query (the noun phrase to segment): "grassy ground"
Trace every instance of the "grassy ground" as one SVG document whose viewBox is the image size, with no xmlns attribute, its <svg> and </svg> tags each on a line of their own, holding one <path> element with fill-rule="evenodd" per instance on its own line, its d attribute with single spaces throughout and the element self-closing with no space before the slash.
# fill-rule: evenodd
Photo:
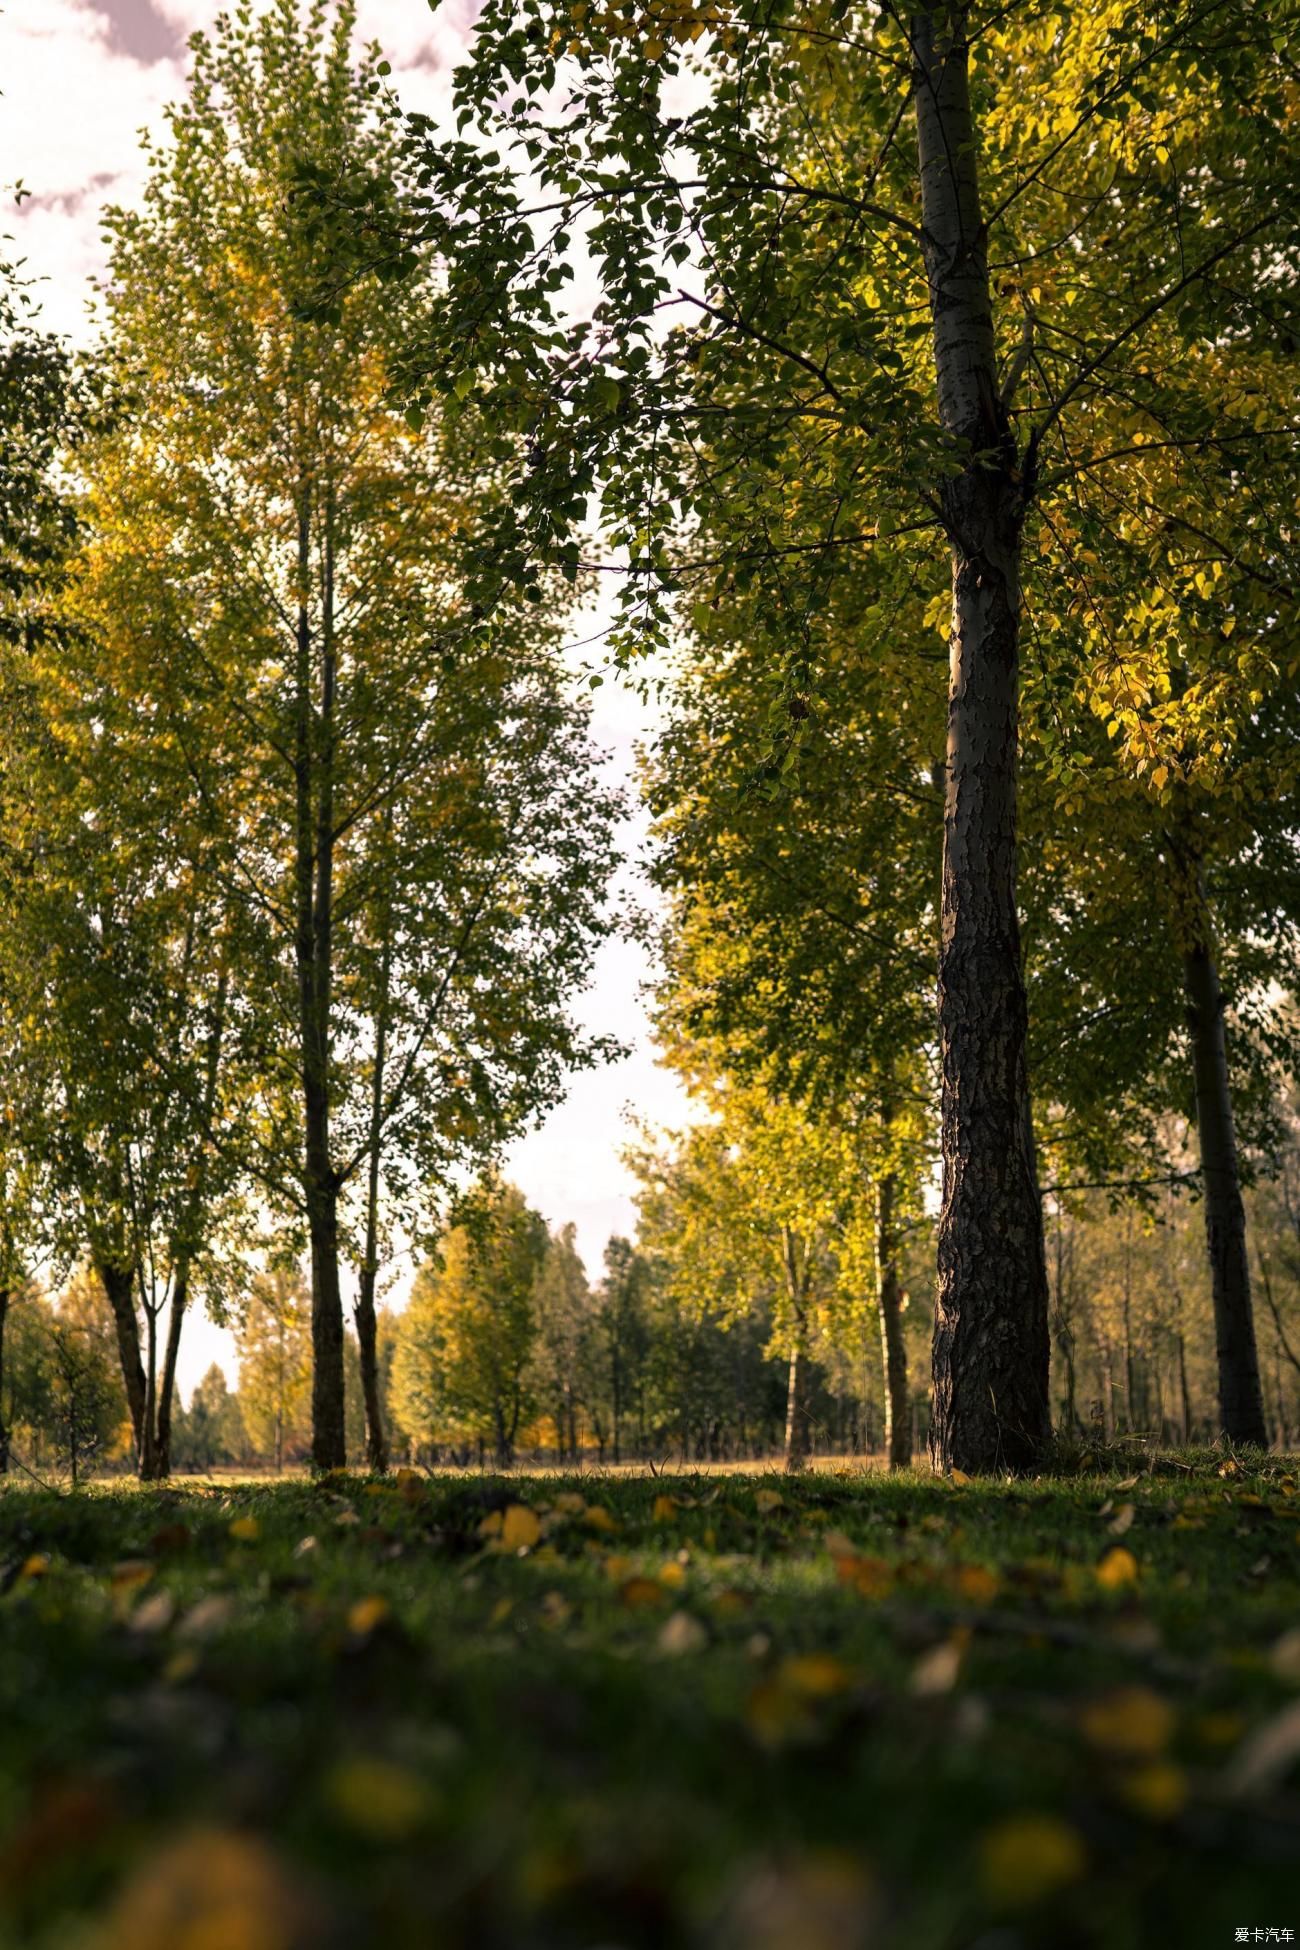
<svg viewBox="0 0 1300 1950">
<path fill-rule="evenodd" d="M 709 1946 L 709 1950 L 1019 1949 L 1200 1950 L 1300 1924 L 1300 1494 L 1276 1459 L 1259 1474 L 1158 1462 L 1135 1477 L 1085 1475 L 1017 1485 L 948 1484 L 845 1470 L 790 1483 L 772 1476 L 324 1481 L 58 1495 L 12 1488 L 0 1495 L 0 1940 L 52 1950 L 292 1950 L 369 1945 L 530 1950 L 532 1946 Z"/>
</svg>

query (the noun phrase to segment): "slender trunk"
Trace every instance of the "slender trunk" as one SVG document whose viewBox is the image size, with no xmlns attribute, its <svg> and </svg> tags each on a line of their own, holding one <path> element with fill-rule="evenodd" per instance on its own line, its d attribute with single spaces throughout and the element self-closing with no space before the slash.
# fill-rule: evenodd
<svg viewBox="0 0 1300 1950">
<path fill-rule="evenodd" d="M 0 1290 L 0 1475 L 7 1473 L 9 1468 L 9 1431 L 4 1408 L 4 1361 L 5 1331 L 11 1295 L 7 1285 L 1 1285 Z"/>
<path fill-rule="evenodd" d="M 305 594 L 310 576 L 310 521 L 306 490 L 300 497 L 298 521 L 298 566 L 301 595 L 297 619 L 295 788 L 296 792 L 296 940 L 300 1050 L 304 1111 L 304 1189 L 312 1271 L 312 1466 L 321 1471 L 346 1466 L 343 1314 L 338 1255 L 338 1182 L 330 1158 L 330 1044 L 333 812 L 332 804 L 334 657 L 327 591 L 319 714 L 312 701 L 312 632 Z"/>
<path fill-rule="evenodd" d="M 1040 1460 L 1050 1435 L 1048 1290 L 1026 1060 L 1027 1017 L 1016 903 L 1019 567 L 1025 484 L 998 384 L 985 226 L 980 212 L 963 6 L 919 7 L 911 20 L 926 274 L 929 286 L 940 420 L 967 458 L 940 490 L 952 562 L 952 617 L 939 984 L 943 1174 L 933 1366 L 932 1459 L 936 1470 L 1029 1468 Z"/>
<path fill-rule="evenodd" d="M 911 1466 L 911 1420 L 902 1319 L 902 1303 L 897 1261 L 898 1244 L 894 1218 L 896 1195 L 896 1176 L 892 1171 L 882 1175 L 876 1184 L 876 1267 L 882 1350 L 885 1406 L 885 1442 L 890 1470 Z"/>
<path fill-rule="evenodd" d="M 799 1473 L 805 1466 L 810 1452 L 807 1403 L 808 1371 L 806 1289 L 806 1266 L 801 1266 L 798 1248 L 791 1228 L 783 1227 L 783 1255 L 792 1314 L 790 1363 L 789 1367 L 784 1455 L 784 1467 L 787 1473 Z"/>
<path fill-rule="evenodd" d="M 1126 1214 L 1123 1260 L 1122 1313 L 1124 1340 L 1125 1398 L 1128 1431 L 1132 1433 L 1136 1426 L 1135 1403 L 1135 1381 L 1131 1307 L 1131 1236 L 1132 1214 Z"/>
<path fill-rule="evenodd" d="M 160 1465 L 157 1438 L 157 1383 L 158 1379 L 157 1342 L 158 1306 L 145 1292 L 143 1274 L 141 1270 L 141 1302 L 145 1325 L 145 1392 L 143 1426 L 143 1443 L 138 1471 L 143 1482 L 159 1481 L 167 1472 Z"/>
<path fill-rule="evenodd" d="M 132 1425 L 133 1439 L 138 1468 L 143 1466 L 145 1451 L 146 1412 L 146 1378 L 140 1350 L 139 1328 L 134 1301 L 136 1282 L 136 1269 L 97 1255 L 96 1268 L 113 1316 L 121 1371 Z"/>
<path fill-rule="evenodd" d="M 1184 954 L 1184 979 L 1192 1046 L 1206 1233 L 1215 1321 L 1220 1424 L 1231 1442 L 1267 1446 L 1253 1316 L 1244 1206 L 1241 1193 L 1234 1119 L 1227 1064 L 1224 1000 L 1213 950 L 1203 883 L 1197 870 L 1192 876 L 1193 920 Z"/>
<path fill-rule="evenodd" d="M 384 1425 L 378 1375 L 376 1301 L 378 1265 L 378 1209 L 383 1123 L 383 1098 L 387 1050 L 392 952 L 392 901 L 384 901 L 380 979 L 375 1028 L 375 1049 L 372 1077 L 364 1260 L 359 1273 L 357 1300 L 354 1309 L 366 1421 L 368 1462 L 372 1472 L 387 1473 L 389 1458 L 387 1437 Z M 387 811 L 382 825 L 385 844 L 391 835 L 391 811 Z"/>
</svg>

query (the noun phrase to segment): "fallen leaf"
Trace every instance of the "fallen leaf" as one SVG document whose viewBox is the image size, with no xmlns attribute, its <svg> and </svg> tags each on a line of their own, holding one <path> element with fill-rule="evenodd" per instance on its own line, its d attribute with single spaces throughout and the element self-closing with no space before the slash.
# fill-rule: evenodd
<svg viewBox="0 0 1300 1950">
<path fill-rule="evenodd" d="M 500 1536 L 502 1545 L 509 1551 L 532 1548 L 538 1541 L 541 1535 L 541 1523 L 535 1512 L 523 1504 L 513 1504 L 506 1509 L 502 1522 Z"/>
<path fill-rule="evenodd" d="M 1133 1686 L 1118 1689 L 1089 1703 L 1079 1716 L 1083 1736 L 1091 1746 L 1107 1754 L 1124 1759 L 1153 1759 L 1164 1752 L 1173 1735 L 1176 1721 L 1174 1711 L 1165 1700 L 1148 1688 Z"/>
<path fill-rule="evenodd" d="M 375 1841 L 402 1841 L 410 1837 L 426 1822 L 436 1804 L 427 1783 L 409 1769 L 380 1758 L 358 1757 L 340 1763 L 326 1776 L 325 1796 L 334 1814 L 355 1831 Z"/>
<path fill-rule="evenodd" d="M 1126 1772 L 1117 1784 L 1117 1794 L 1125 1804 L 1148 1819 L 1159 1821 L 1174 1819 L 1184 1810 L 1188 1797 L 1188 1782 L 1183 1770 L 1168 1761 L 1159 1761 Z"/>
<path fill-rule="evenodd" d="M 666 1620 L 657 1637 L 657 1644 L 660 1652 L 668 1656 L 680 1656 L 697 1652 L 708 1644 L 708 1633 L 704 1625 L 690 1613 L 680 1610 L 675 1612 Z"/>
<path fill-rule="evenodd" d="M 670 1560 L 661 1567 L 658 1576 L 660 1583 L 671 1589 L 678 1590 L 683 1589 L 687 1582 L 687 1574 L 685 1568 L 678 1562 Z"/>
<path fill-rule="evenodd" d="M 586 1511 L 586 1501 L 582 1495 L 574 1492 L 562 1492 L 554 1498 L 554 1508 L 561 1514 L 579 1516 Z"/>
<path fill-rule="evenodd" d="M 969 1486 L 973 1479 L 967 1473 L 957 1468 L 953 1468 L 950 1472 L 949 1480 L 954 1486 L 961 1487 Z"/>
<path fill-rule="evenodd" d="M 1095 1575 L 1098 1583 L 1108 1590 L 1118 1590 L 1135 1583 L 1138 1576 L 1137 1560 L 1125 1546 L 1115 1546 L 1106 1553 L 1096 1568 Z"/>
<path fill-rule="evenodd" d="M 351 1605 L 347 1614 L 347 1629 L 355 1638 L 367 1638 L 391 1617 L 391 1606 L 383 1596 L 373 1595 L 359 1599 Z"/>
<path fill-rule="evenodd" d="M 1250 1798 L 1270 1792 L 1278 1787 L 1300 1756 L 1300 1698 L 1289 1704 L 1249 1735 L 1231 1761 L 1225 1775 L 1225 1788 L 1233 1798 Z"/>
<path fill-rule="evenodd" d="M 1139 1476 L 1135 1474 L 1124 1479 L 1116 1484 L 1116 1489 L 1121 1492 L 1127 1491 L 1136 1487 L 1139 1481 Z"/>
<path fill-rule="evenodd" d="M 33 1553 L 22 1563 L 18 1577 L 30 1580 L 41 1579 L 49 1573 L 51 1559 L 44 1553 Z"/>
<path fill-rule="evenodd" d="M 491 1511 L 481 1519 L 477 1527 L 477 1534 L 486 1539 L 496 1538 L 500 1537 L 503 1527 L 503 1513 L 499 1510 Z"/>
<path fill-rule="evenodd" d="M 777 1676 L 779 1683 L 795 1693 L 812 1698 L 829 1697 L 843 1692 L 853 1684 L 854 1675 L 850 1669 L 835 1657 L 826 1654 L 792 1655 L 783 1661 Z"/>
<path fill-rule="evenodd" d="M 1274 1676 L 1286 1683 L 1300 1686 L 1300 1625 L 1285 1631 L 1273 1645 L 1269 1654 L 1269 1664 Z"/>
<path fill-rule="evenodd" d="M 676 1499 L 668 1495 L 662 1494 L 655 1497 L 652 1508 L 652 1520 L 656 1523 L 670 1523 L 677 1512 L 678 1506 Z"/>
<path fill-rule="evenodd" d="M 654 1607 L 666 1602 L 667 1595 L 663 1587 L 655 1580 L 641 1576 L 633 1576 L 620 1586 L 618 1595 L 621 1603 L 631 1609 Z"/>
<path fill-rule="evenodd" d="M 914 1696 L 927 1698 L 952 1691 L 959 1675 L 964 1647 L 960 1642 L 951 1639 L 931 1648 L 919 1658 L 913 1668 L 909 1682 L 909 1689 Z"/>
<path fill-rule="evenodd" d="M 129 1620 L 129 1629 L 132 1633 L 147 1636 L 162 1633 L 172 1624 L 176 1609 L 174 1598 L 168 1591 L 157 1591 L 142 1600 L 132 1613 Z"/>
<path fill-rule="evenodd" d="M 832 1557 L 854 1557 L 857 1553 L 857 1547 L 846 1534 L 838 1530 L 829 1530 L 825 1537 L 825 1545 Z"/>
<path fill-rule="evenodd" d="M 590 1505 L 585 1509 L 584 1520 L 591 1528 L 606 1533 L 616 1532 L 619 1526 L 616 1520 L 607 1509 L 598 1505 Z"/>
<path fill-rule="evenodd" d="M 857 1857 L 827 1853 L 758 1867 L 746 1872 L 730 1898 L 722 1920 L 721 1943 L 728 1950 L 863 1950 L 875 1940 L 877 1898 L 872 1877 Z"/>
<path fill-rule="evenodd" d="M 1132 1503 L 1126 1503 L 1120 1507 L 1107 1527 L 1109 1534 L 1119 1537 L 1125 1535 L 1135 1521 L 1136 1509 Z"/>
<path fill-rule="evenodd" d="M 878 1598 L 886 1596 L 892 1591 L 895 1581 L 894 1568 L 884 1560 L 861 1556 L 839 1556 L 835 1560 L 837 1574 L 841 1584 L 850 1587 L 866 1598 Z"/>
<path fill-rule="evenodd" d="M 985 1567 L 977 1565 L 964 1565 L 957 1567 L 953 1575 L 953 1584 L 959 1595 L 972 1603 L 982 1605 L 990 1603 L 998 1594 L 1001 1587 L 999 1578 Z"/>
<path fill-rule="evenodd" d="M 304 1950 L 315 1938 L 320 1919 L 309 1916 L 303 1894 L 269 1846 L 254 1837 L 218 1829 L 199 1829 L 162 1847 L 144 1860 L 131 1876 L 111 1912 L 103 1942 L 104 1950 L 250 1950 Z"/>
<path fill-rule="evenodd" d="M 1077 1831 L 1060 1818 L 1046 1813 L 1014 1816 L 985 1833 L 980 1844 L 981 1881 L 985 1898 L 995 1909 L 1013 1910 L 1031 1907 L 1081 1878 L 1086 1868 L 1085 1847 Z"/>
<path fill-rule="evenodd" d="M 543 1623 L 552 1629 L 556 1629 L 568 1622 L 573 1612 L 573 1606 L 559 1590 L 551 1590 L 544 1595 L 541 1605 L 541 1612 Z"/>
<path fill-rule="evenodd" d="M 259 1534 L 259 1525 L 257 1519 L 251 1516 L 242 1516 L 233 1520 L 228 1527 L 230 1537 L 238 1542 L 250 1542 L 256 1540 Z"/>
<path fill-rule="evenodd" d="M 225 1629 L 233 1616 L 234 1606 L 230 1597 L 219 1594 L 211 1594 L 197 1602 L 180 1621 L 176 1631 L 181 1638 L 202 1640 L 215 1636 Z"/>
<path fill-rule="evenodd" d="M 784 1497 L 777 1491 L 766 1489 L 758 1489 L 754 1495 L 755 1506 L 760 1515 L 767 1515 L 779 1509 L 784 1507 Z"/>
</svg>

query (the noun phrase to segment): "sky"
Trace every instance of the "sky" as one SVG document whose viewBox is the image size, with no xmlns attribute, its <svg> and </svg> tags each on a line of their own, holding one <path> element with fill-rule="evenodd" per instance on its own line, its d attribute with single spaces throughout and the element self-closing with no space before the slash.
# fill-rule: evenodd
<svg viewBox="0 0 1300 1950">
<path fill-rule="evenodd" d="M 0 233 L 7 235 L 6 255 L 24 260 L 25 275 L 36 278 L 44 323 L 81 341 L 88 337 L 91 282 L 105 267 L 98 219 L 105 203 L 132 204 L 143 186 L 140 129 L 161 130 L 163 108 L 185 91 L 187 35 L 212 23 L 220 0 L 0 0 Z M 626 1060 L 574 1076 L 566 1098 L 539 1127 L 517 1140 L 505 1162 L 509 1174 L 554 1227 L 573 1221 L 588 1272 L 597 1277 L 607 1236 L 634 1227 L 631 1180 L 619 1154 L 629 1135 L 627 1109 L 657 1125 L 680 1123 L 687 1114 L 676 1080 L 654 1062 L 641 992 L 649 971 L 644 952 L 628 941 L 610 941 L 600 953 L 592 984 L 574 1006 L 584 1024 L 631 1047 Z M 382 43 L 402 105 L 434 116 L 450 129 L 450 76 L 466 45 L 473 0 L 445 0 L 435 15 L 422 0 L 359 0 L 359 32 Z M 605 775 L 631 784 L 636 743 L 651 728 L 648 710 L 634 691 L 611 679 L 595 695 L 593 736 L 606 756 Z M 230 1336 L 197 1315 L 187 1323 L 179 1373 L 185 1396 L 213 1359 L 235 1372 Z M 634 817 L 623 835 L 634 857 L 644 843 L 644 821 Z M 599 615 L 575 617 L 572 635 L 577 642 L 600 628 Z M 620 884 L 631 898 L 639 894 L 634 870 Z M 29 194 L 18 206 L 11 188 L 20 181 Z M 590 647 L 573 653 L 575 663 L 593 655 Z"/>
</svg>

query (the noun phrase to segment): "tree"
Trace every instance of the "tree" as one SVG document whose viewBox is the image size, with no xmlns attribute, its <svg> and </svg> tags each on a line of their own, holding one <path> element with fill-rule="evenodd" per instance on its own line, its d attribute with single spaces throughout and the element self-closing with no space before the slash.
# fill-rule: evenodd
<svg viewBox="0 0 1300 1950">
<path fill-rule="evenodd" d="M 592 781 L 585 708 L 574 702 L 556 653 L 567 587 L 555 573 L 529 583 L 484 619 L 458 577 L 458 532 L 505 493 L 501 463 L 472 415 L 401 415 L 391 399 L 397 357 L 431 326 L 433 280 L 381 281 L 300 191 L 313 170 L 363 183 L 397 216 L 406 191 L 396 140 L 377 103 L 376 54 L 352 60 L 353 11 L 275 0 L 258 21 L 239 11 L 194 43 L 189 99 L 174 111 L 140 210 L 112 213 L 108 320 L 125 412 L 82 459 L 90 531 L 74 594 L 96 696 L 119 700 L 120 759 L 167 797 L 169 831 L 228 915 L 241 1043 L 260 1082 L 252 1160 L 267 1196 L 297 1224 L 312 1263 L 313 1464 L 333 1468 L 345 1460 L 342 1257 L 358 1266 L 356 1321 L 374 1467 L 387 1456 L 376 1377 L 376 1283 L 387 1222 L 416 1212 L 556 1096 L 564 1069 L 601 1053 L 569 1019 L 568 998 L 609 924 L 602 905 L 614 801 Z M 323 278 L 343 266 L 346 289 L 322 303 Z"/>
<path fill-rule="evenodd" d="M 450 1440 L 492 1444 L 499 1466 L 509 1465 L 522 1419 L 529 1407 L 528 1378 L 536 1337 L 536 1286 L 549 1244 L 545 1222 L 512 1186 L 488 1180 L 459 1223 L 440 1242 L 438 1256 L 421 1267 L 401 1322 L 393 1372 L 393 1391 L 398 1416 L 417 1444 L 426 1445 Z"/>
<path fill-rule="evenodd" d="M 49 1405 L 58 1452 L 66 1461 L 74 1488 L 86 1466 L 114 1446 L 128 1417 L 128 1405 L 115 1360 L 116 1330 L 99 1281 L 85 1268 L 76 1275 L 44 1321 L 49 1350 Z"/>
<path fill-rule="evenodd" d="M 934 1462 L 969 1469 L 1034 1466 L 1047 1442 L 1048 1295 L 1025 1056 L 1027 1025 L 1016 900 L 1017 777 L 1027 535 L 1101 526 L 1112 474 L 1141 435 L 1184 471 L 1214 450 L 1245 455 L 1229 505 L 1244 510 L 1258 460 L 1291 457 L 1295 430 L 1231 391 L 1209 411 L 1194 347 L 1283 318 L 1296 239 L 1288 68 L 1251 8 L 1113 4 L 1052 10 L 946 4 L 913 8 L 653 7 L 637 16 L 595 15 L 571 0 L 519 10 L 498 0 L 480 13 L 473 57 L 457 79 L 461 114 L 528 159 L 527 191 L 488 144 L 413 142 L 431 181 L 426 232 L 448 263 L 453 320 L 426 386 L 483 398 L 531 442 L 514 528 L 483 555 L 486 587 L 515 548 L 544 557 L 564 541 L 594 490 L 628 567 L 624 653 L 664 639 L 667 598 L 743 581 L 769 586 L 773 654 L 789 672 L 792 707 L 816 680 L 820 592 L 882 543 L 895 587 L 947 560 L 950 667 L 939 998 L 944 1174 L 935 1347 Z M 556 328 L 562 257 L 580 222 L 603 287 L 591 320 Z M 705 83 L 685 110 L 666 91 L 689 58 Z M 1088 566 L 1068 540 L 1061 548 L 1078 599 L 1087 602 Z M 667 306 L 689 322 L 658 331 Z"/>
<path fill-rule="evenodd" d="M 604 1257 L 605 1273 L 596 1294 L 596 1360 L 603 1358 L 604 1373 L 596 1391 L 608 1400 L 613 1463 L 622 1461 L 623 1435 L 629 1416 L 635 1412 L 639 1439 L 645 1441 L 645 1368 L 649 1350 L 650 1331 L 648 1304 L 651 1279 L 647 1261 L 627 1239 L 615 1236 L 608 1241 Z"/>
<path fill-rule="evenodd" d="M 309 1290 L 298 1268 L 280 1266 L 254 1280 L 247 1306 L 235 1332 L 239 1363 L 239 1400 L 244 1429 L 257 1453 L 271 1459 L 277 1472 L 307 1453 L 311 1443 L 312 1346 Z"/>
<path fill-rule="evenodd" d="M 528 1392 L 546 1409 L 554 1425 L 557 1459 L 579 1459 L 578 1407 L 592 1407 L 585 1384 L 590 1379 L 591 1297 L 584 1266 L 575 1246 L 575 1228 L 571 1222 L 550 1238 L 538 1273 L 534 1293 L 535 1334 Z"/>
<path fill-rule="evenodd" d="M 223 1370 L 215 1362 L 207 1370 L 178 1416 L 174 1444 L 174 1461 L 179 1468 L 208 1473 L 215 1465 L 236 1462 L 243 1451 L 245 1439 L 239 1395 L 231 1392 Z"/>
</svg>

